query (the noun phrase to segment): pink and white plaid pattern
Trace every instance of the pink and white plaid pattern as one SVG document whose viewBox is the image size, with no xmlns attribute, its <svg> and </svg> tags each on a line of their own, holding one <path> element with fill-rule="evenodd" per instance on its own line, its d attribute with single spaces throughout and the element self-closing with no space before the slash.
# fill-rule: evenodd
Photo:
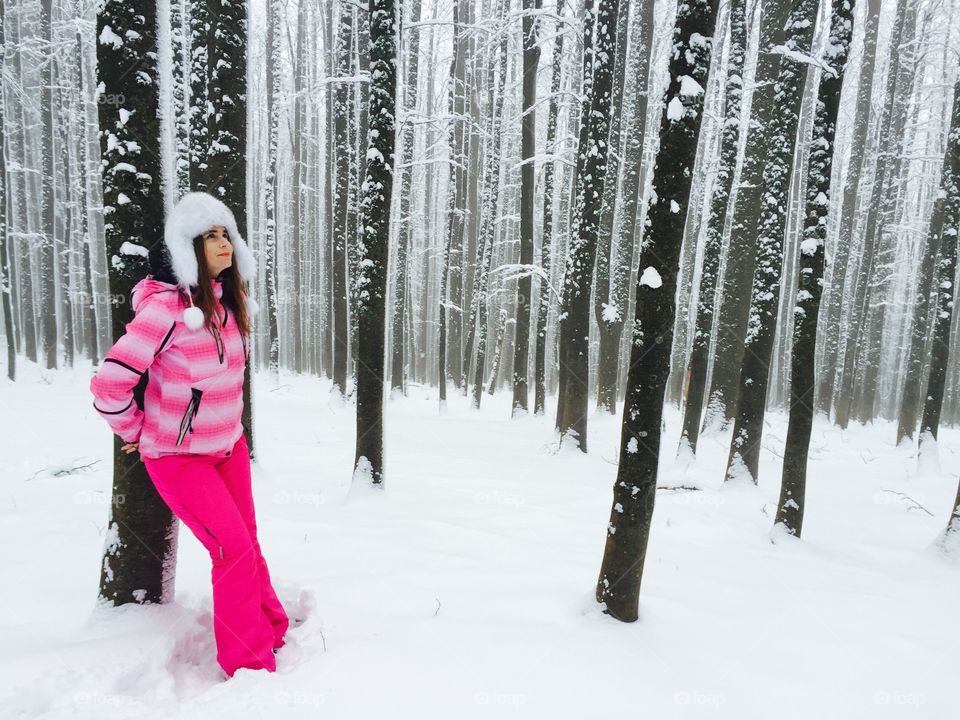
<svg viewBox="0 0 960 720">
<path fill-rule="evenodd" d="M 94 407 L 115 433 L 127 442 L 139 442 L 139 454 L 149 458 L 188 453 L 227 456 L 242 433 L 241 416 L 243 408 L 242 385 L 249 344 L 247 337 L 242 336 L 233 313 L 218 302 L 220 318 L 214 321 L 214 328 L 203 327 L 192 332 L 182 321 L 182 311 L 188 304 L 176 285 L 159 281 L 148 276 L 137 283 L 131 294 L 135 316 L 126 326 L 126 332 L 111 348 L 90 383 Z M 134 391 L 147 372 L 142 411 L 134 399 Z M 222 286 L 219 280 L 212 280 L 215 296 L 222 298 Z"/>
</svg>

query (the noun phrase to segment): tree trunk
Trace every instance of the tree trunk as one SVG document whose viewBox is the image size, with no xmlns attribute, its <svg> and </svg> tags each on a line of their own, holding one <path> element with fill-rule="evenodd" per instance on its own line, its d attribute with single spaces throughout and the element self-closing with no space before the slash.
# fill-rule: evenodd
<svg viewBox="0 0 960 720">
<path fill-rule="evenodd" d="M 453 324 L 460 313 L 459 308 L 451 308 L 454 276 L 459 284 L 462 276 L 460 253 L 463 226 L 462 199 L 461 193 L 463 172 L 461 165 L 465 159 L 462 152 L 463 124 L 462 114 L 464 47 L 459 28 L 459 0 L 453 0 L 453 48 L 449 77 L 448 112 L 451 117 L 448 124 L 449 168 L 446 211 L 448 223 L 441 268 L 439 304 L 438 372 L 439 400 L 441 411 L 446 407 L 446 389 L 448 370 L 448 344 L 459 345 L 459 332 L 452 332 L 453 342 L 448 342 L 448 324 Z M 447 313 L 453 310 L 450 321 Z M 456 367 L 452 372 L 456 378 Z"/>
<path fill-rule="evenodd" d="M 562 436 L 571 436 L 581 451 L 587 452 L 588 390 L 589 380 L 589 338 L 592 283 L 596 258 L 600 215 L 609 151 L 608 145 L 616 36 L 615 31 L 620 0 L 598 0 L 587 16 L 584 33 L 583 90 L 583 106 L 578 147 L 576 194 L 577 237 L 571 239 L 568 250 L 563 290 L 563 311 L 559 325 L 560 381 L 556 427 Z"/>
<path fill-rule="evenodd" d="M 535 174 L 536 84 L 540 53 L 537 36 L 537 24 L 535 14 L 541 9 L 541 0 L 522 0 L 524 14 L 522 20 L 523 48 L 522 114 L 521 123 L 520 262 L 524 268 L 517 284 L 518 297 L 516 317 L 516 332 L 514 344 L 513 391 L 512 415 L 525 414 L 528 409 L 528 378 L 529 336 L 532 312 L 532 280 L 530 268 L 533 264 L 535 195 L 534 178 Z"/>
<path fill-rule="evenodd" d="M 401 126 L 402 144 L 400 179 L 400 194 L 399 225 L 397 236 L 397 254 L 395 265 L 394 307 L 392 317 L 391 389 L 405 394 L 404 331 L 404 316 L 409 292 L 407 274 L 407 255 L 412 233 L 411 202 L 411 183 L 413 168 L 415 125 L 408 122 L 406 127 Z M 407 75 L 403 85 L 405 111 L 412 115 L 416 113 L 419 56 L 420 28 L 406 27 L 405 32 L 409 37 Z M 421 0 L 413 0 L 409 22 L 416 23 L 420 21 Z"/>
<path fill-rule="evenodd" d="M 862 363 L 857 362 L 861 345 L 865 342 L 870 298 L 869 285 L 874 275 L 877 258 L 876 234 L 868 229 L 861 233 L 862 244 L 859 254 L 859 262 L 852 277 L 854 283 L 853 300 L 849 310 L 846 326 L 845 350 L 840 368 L 840 385 L 835 402 L 836 406 L 836 422 L 842 428 L 846 428 L 853 410 L 854 397 L 859 370 Z M 906 0 L 898 0 L 891 33 L 890 48 L 892 71 L 887 74 L 883 104 L 877 118 L 879 134 L 875 150 L 876 161 L 873 182 L 868 208 L 879 202 L 885 167 L 883 155 L 890 139 L 889 123 L 896 91 L 896 76 L 904 24 Z M 862 210 L 858 205 L 854 208 Z"/>
<path fill-rule="evenodd" d="M 546 346 L 548 311 L 551 304 L 550 279 L 552 241 L 554 226 L 553 202 L 555 161 L 549 157 L 544 164 L 543 191 L 544 201 L 541 240 L 540 267 L 543 273 L 538 280 L 537 333 L 535 344 L 535 390 L 534 411 L 537 416 L 544 413 L 546 390 Z M 560 89 L 562 77 L 564 36 L 557 24 L 555 35 L 552 63 L 551 92 L 547 123 L 547 148 L 550 155 L 556 153 L 556 144 Z M 561 16 L 563 7 L 563 0 L 557 0 L 556 15 Z"/>
<path fill-rule="evenodd" d="M 266 304 L 268 326 L 267 331 L 268 347 L 268 368 L 275 376 L 279 371 L 279 340 L 278 317 L 279 308 L 277 220 L 278 212 L 278 177 L 277 168 L 279 149 L 279 111 L 278 104 L 282 89 L 281 19 L 284 11 L 284 4 L 279 0 L 267 0 L 266 67 L 266 95 L 268 132 L 267 169 L 264 185 L 266 226 L 266 235 L 264 243 L 265 273 L 267 283 Z"/>
<path fill-rule="evenodd" d="M 396 13 L 395 0 L 369 0 L 370 30 L 370 76 L 368 149 L 360 212 L 361 239 L 359 250 L 361 272 L 356 280 L 358 330 L 357 375 L 357 419 L 355 473 L 363 480 L 381 486 L 384 480 L 383 447 L 383 409 L 385 338 L 385 305 L 394 160 L 397 50 L 395 21 Z"/>
<path fill-rule="evenodd" d="M 775 87 L 781 65 L 781 55 L 772 50 L 785 42 L 785 25 L 791 6 L 791 0 L 773 0 L 762 9 L 759 44 L 759 57 L 751 101 L 745 153 L 742 163 L 731 222 L 731 233 L 726 257 L 712 373 L 703 428 L 721 429 L 727 427 L 736 410 L 738 385 L 750 312 L 750 299 L 743 290 L 750 284 L 754 274 L 757 248 L 756 234 L 761 208 L 764 186 L 763 175 L 770 146 L 770 130 L 776 114 Z"/>
<path fill-rule="evenodd" d="M 809 444 L 814 414 L 816 336 L 822 290 L 828 215 L 830 205 L 832 164 L 834 155 L 836 130 L 843 81 L 852 36 L 853 18 L 853 0 L 840 0 L 833 8 L 830 34 L 823 60 L 830 71 L 824 70 L 821 77 L 810 156 L 808 160 L 805 221 L 800 249 L 798 290 L 794 307 L 793 344 L 791 362 L 791 401 L 783 464 L 781 490 L 776 522 L 789 533 L 799 537 L 802 529 Z M 814 71 L 811 66 L 807 71 L 810 76 Z"/>
<path fill-rule="evenodd" d="M 898 445 L 905 441 L 912 442 L 916 433 L 922 407 L 922 394 L 924 387 L 924 372 L 932 321 L 931 311 L 933 307 L 932 298 L 934 274 L 940 250 L 939 243 L 943 237 L 944 203 L 935 203 L 928 230 L 924 239 L 924 248 L 920 266 L 917 273 L 917 285 L 909 352 L 903 386 L 903 394 L 899 416 L 897 436 Z"/>
<path fill-rule="evenodd" d="M 16 335 L 14 331 L 10 279 L 8 273 L 8 240 L 7 227 L 8 185 L 6 161 L 6 141 L 5 104 L 0 94 L 0 300 L 7 344 L 7 377 L 12 383 L 16 378 Z M 5 30 L 5 0 L 0 0 L 0 76 L 6 77 L 6 58 L 7 52 Z M 95 336 L 90 339 L 95 344 Z"/>
<path fill-rule="evenodd" d="M 960 80 L 954 88 L 954 100 L 940 186 L 941 192 L 934 206 L 934 215 L 943 212 L 943 223 L 939 228 L 941 237 L 932 239 L 932 243 L 940 246 L 934 286 L 937 294 L 934 303 L 936 312 L 929 374 L 921 421 L 919 447 L 921 456 L 930 454 L 935 451 L 944 393 L 944 389 L 951 346 L 951 327 L 953 318 L 958 234 L 960 226 Z"/>
<path fill-rule="evenodd" d="M 623 266 L 615 260 L 625 246 L 614 242 L 614 229 L 622 212 L 620 179 L 621 133 L 624 104 L 623 100 L 627 59 L 629 3 L 620 3 L 618 10 L 615 41 L 616 46 L 610 116 L 608 166 L 602 201 L 596 258 L 594 299 L 593 310 L 598 329 L 599 346 L 596 369 L 597 409 L 615 413 L 619 368 L 619 344 L 623 313 L 613 300 L 611 275 Z"/>
<path fill-rule="evenodd" d="M 851 243 L 857 196 L 860 187 L 866 152 L 860 151 L 852 155 L 846 174 L 840 205 L 837 244 L 826 280 L 826 305 L 823 326 L 824 345 L 817 399 L 818 408 L 827 414 L 832 408 L 841 333 L 840 321 L 845 295 L 845 281 L 851 250 Z M 880 16 L 880 0 L 867 0 L 864 34 L 861 53 L 853 129 L 850 140 L 851 147 L 865 149 L 870 116 L 875 72 L 877 68 L 876 55 Z"/>
<path fill-rule="evenodd" d="M 157 9 L 153 0 L 144 0 L 134 6 L 121 0 L 107 0 L 97 17 L 97 53 L 99 82 L 102 88 L 99 110 L 106 248 L 111 259 L 108 278 L 110 297 L 128 299 L 134 284 L 150 270 L 147 251 L 157 260 L 162 244 L 160 219 L 164 214 L 161 186 L 158 80 L 155 51 L 156 43 Z M 174 516 L 156 491 L 137 453 L 121 452 L 123 441 L 114 435 L 114 467 L 110 516 L 100 575 L 99 601 L 111 605 L 166 602 L 173 599 L 177 529 Z M 126 325 L 132 318 L 124 305 L 115 305 L 112 312 L 112 336 L 114 341 L 124 333 Z M 136 66 L 137 73 L 127 71 Z"/>
<path fill-rule="evenodd" d="M 476 349 L 472 403 L 474 408 L 479 408 L 482 394 L 486 356 L 489 271 L 494 250 L 495 224 L 500 195 L 501 134 L 506 77 L 507 58 L 507 32 L 504 24 L 507 10 L 507 0 L 501 0 L 498 6 L 497 25 L 501 35 L 497 53 L 499 66 L 496 89 L 492 88 L 494 61 L 488 64 L 487 79 L 492 110 L 489 123 L 489 142 L 485 149 L 484 188 L 481 211 L 480 232 L 477 243 L 477 267 L 475 273 L 470 328 L 470 338 L 475 337 Z M 472 343 L 468 343 L 468 351 L 464 366 L 469 367 L 470 349 Z"/>
<path fill-rule="evenodd" d="M 669 372 L 675 313 L 676 280 L 704 103 L 703 89 L 708 79 L 713 34 L 719 1 L 696 0 L 678 5 L 669 65 L 669 84 L 664 97 L 664 111 L 660 127 L 660 141 L 653 181 L 658 200 L 650 208 L 639 259 L 641 271 L 637 292 L 635 323 L 638 329 L 631 347 L 627 398 L 623 414 L 620 454 L 604 554 L 595 596 L 607 614 L 626 623 L 637 620 L 639 594 L 656 490 L 664 394 Z"/>
<path fill-rule="evenodd" d="M 746 0 L 731 0 L 729 8 L 729 49 L 724 90 L 725 101 L 720 153 L 711 198 L 702 258 L 694 334 L 687 372 L 686 402 L 681 436 L 680 451 L 686 450 L 692 455 L 696 454 L 707 376 L 716 287 L 719 272 L 727 213 L 739 151 L 742 105 L 743 77 L 747 38 L 746 31 Z"/>
<path fill-rule="evenodd" d="M 753 482 L 757 482 L 770 365 L 777 324 L 777 312 L 780 295 L 786 213 L 805 78 L 805 65 L 794 56 L 809 56 L 817 18 L 818 0 L 800 0 L 793 5 L 786 26 L 787 35 L 774 96 L 775 113 L 765 142 L 768 154 L 762 178 L 763 193 L 757 231 L 757 252 L 750 299 L 750 309 L 736 399 L 735 423 L 729 451 L 726 478 L 731 479 L 746 471 Z"/>
<path fill-rule="evenodd" d="M 350 177 L 350 169 L 347 126 L 350 109 L 349 98 L 350 91 L 349 84 L 343 79 L 350 73 L 350 38 L 353 32 L 352 14 L 348 6 L 342 4 L 339 9 L 339 24 L 337 39 L 333 109 L 334 113 L 334 138 L 335 166 L 331 162 L 331 181 L 334 188 L 333 211 L 333 334 L 333 379 L 335 391 L 345 395 L 347 391 L 348 359 L 350 340 L 350 331 L 348 315 L 348 293 L 347 248 L 352 243 L 348 235 L 348 210 Z"/>
</svg>

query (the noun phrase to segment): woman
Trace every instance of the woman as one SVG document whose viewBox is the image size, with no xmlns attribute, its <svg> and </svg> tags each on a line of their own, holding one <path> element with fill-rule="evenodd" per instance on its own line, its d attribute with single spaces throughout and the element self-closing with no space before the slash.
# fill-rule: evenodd
<svg viewBox="0 0 960 720">
<path fill-rule="evenodd" d="M 244 292 L 256 276 L 256 261 L 238 231 L 234 216 L 224 204 L 207 193 L 186 194 L 172 210 L 165 227 L 164 245 L 170 270 L 141 279 L 130 294 L 135 317 L 126 326 L 126 332 L 110 349 L 90 384 L 96 410 L 125 442 L 124 452 L 138 450 L 157 492 L 207 549 L 212 559 L 214 626 L 218 662 L 230 678 L 241 667 L 276 671 L 275 650 L 283 645 L 289 620 L 274 591 L 257 539 L 248 448 L 241 423 L 244 371 L 248 355 L 250 320 L 257 310 L 256 302 Z"/>
</svg>

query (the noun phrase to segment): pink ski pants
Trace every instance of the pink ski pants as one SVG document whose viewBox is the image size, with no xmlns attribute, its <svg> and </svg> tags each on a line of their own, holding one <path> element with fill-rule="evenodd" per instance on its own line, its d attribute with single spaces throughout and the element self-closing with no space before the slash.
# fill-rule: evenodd
<svg viewBox="0 0 960 720">
<path fill-rule="evenodd" d="M 148 473 L 159 494 L 175 515 L 189 527 L 211 556 L 215 639 L 217 647 L 217 661 L 230 678 L 240 667 L 276 671 L 276 659 L 272 649 L 283 646 L 288 618 L 271 584 L 268 569 L 258 542 L 251 482 L 250 460 L 246 438 L 242 433 L 228 457 L 218 457 L 200 454 L 170 455 L 155 459 L 142 458 Z"/>
</svg>

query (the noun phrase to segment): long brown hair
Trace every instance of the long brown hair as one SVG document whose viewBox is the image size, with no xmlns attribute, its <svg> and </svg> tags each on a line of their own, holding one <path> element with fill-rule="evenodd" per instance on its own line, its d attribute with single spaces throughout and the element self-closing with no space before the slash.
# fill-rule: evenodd
<svg viewBox="0 0 960 720">
<path fill-rule="evenodd" d="M 250 335 L 250 322 L 245 301 L 247 287 L 238 270 L 234 255 L 234 262 L 222 271 L 218 276 L 222 283 L 222 303 L 233 316 L 244 335 Z M 209 327 L 214 317 L 222 318 L 210 281 L 201 280 L 192 291 L 194 304 L 203 311 L 205 327 Z M 210 271 L 205 257 L 203 235 L 198 235 L 192 240 L 198 269 L 198 277 L 202 279 L 210 278 Z"/>
</svg>

